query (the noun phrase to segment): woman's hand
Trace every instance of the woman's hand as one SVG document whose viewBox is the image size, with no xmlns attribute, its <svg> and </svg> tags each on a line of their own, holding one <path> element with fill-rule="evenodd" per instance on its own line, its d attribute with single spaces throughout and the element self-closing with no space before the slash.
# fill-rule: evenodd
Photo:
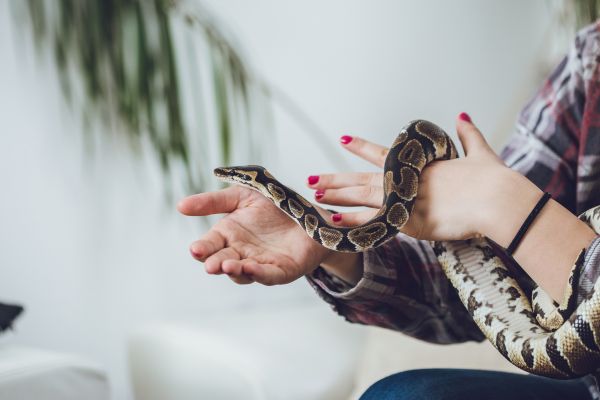
<svg viewBox="0 0 600 400">
<path fill-rule="evenodd" d="M 241 284 L 256 282 L 268 285 L 289 283 L 310 272 L 322 263 L 327 264 L 338 264 L 347 268 L 353 268 L 346 279 L 354 281 L 360 277 L 357 255 L 336 253 L 321 246 L 307 236 L 303 229 L 280 210 L 269 200 L 257 192 L 240 186 L 233 186 L 219 191 L 203 193 L 187 197 L 178 204 L 178 210 L 185 215 L 194 216 L 203 216 L 222 213 L 228 213 L 202 237 L 191 245 L 190 250 L 194 258 L 205 263 L 205 269 L 210 274 L 226 274 L 235 282 Z"/>
<path fill-rule="evenodd" d="M 511 185 L 517 173 L 506 167 L 500 158 L 493 151 L 467 114 L 462 113 L 457 120 L 457 132 L 466 155 L 464 158 L 435 162 L 425 167 L 420 177 L 416 202 L 409 219 L 402 232 L 419 239 L 432 240 L 460 240 L 482 235 L 488 222 L 488 214 L 498 203 L 497 193 L 502 192 L 503 185 Z M 345 206 L 365 206 L 370 209 L 364 211 L 332 215 L 332 223 L 342 226 L 351 226 L 361 224 L 373 217 L 382 204 L 383 198 L 383 173 L 342 173 L 311 176 L 308 180 L 308 186 L 316 190 L 315 197 L 318 203 Z M 383 167 L 388 149 L 360 138 L 345 136 L 341 140 L 346 149 L 379 167 Z"/>
</svg>

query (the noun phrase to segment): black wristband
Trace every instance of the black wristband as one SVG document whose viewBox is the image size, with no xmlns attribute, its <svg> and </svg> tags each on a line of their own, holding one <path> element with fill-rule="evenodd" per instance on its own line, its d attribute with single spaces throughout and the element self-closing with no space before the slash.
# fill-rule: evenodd
<svg viewBox="0 0 600 400">
<path fill-rule="evenodd" d="M 511 256 L 514 252 L 522 240 L 526 232 L 533 221 L 539 213 L 543 207 L 548 201 L 551 197 L 550 193 L 545 192 L 541 199 L 537 203 L 526 219 L 522 225 L 514 238 L 506 250 Z"/>
</svg>

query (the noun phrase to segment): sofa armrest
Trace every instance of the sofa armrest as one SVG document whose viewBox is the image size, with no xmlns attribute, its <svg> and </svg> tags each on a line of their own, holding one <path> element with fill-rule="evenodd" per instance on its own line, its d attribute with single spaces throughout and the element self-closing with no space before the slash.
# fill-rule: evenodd
<svg viewBox="0 0 600 400">
<path fill-rule="evenodd" d="M 80 357 L 25 347 L 0 345 L 0 399 L 73 400 L 85 399 L 90 400 L 109 400 L 109 385 L 105 374 L 97 365 Z"/>
</svg>

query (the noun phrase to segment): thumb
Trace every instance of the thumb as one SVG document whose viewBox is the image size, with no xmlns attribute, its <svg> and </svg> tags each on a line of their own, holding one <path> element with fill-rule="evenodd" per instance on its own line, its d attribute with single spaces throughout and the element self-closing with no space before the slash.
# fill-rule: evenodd
<svg viewBox="0 0 600 400">
<path fill-rule="evenodd" d="M 459 139 L 466 155 L 474 155 L 483 152 L 490 152 L 495 154 L 480 131 L 472 122 L 470 117 L 467 113 L 463 112 L 459 114 L 457 122 L 457 131 Z"/>
</svg>

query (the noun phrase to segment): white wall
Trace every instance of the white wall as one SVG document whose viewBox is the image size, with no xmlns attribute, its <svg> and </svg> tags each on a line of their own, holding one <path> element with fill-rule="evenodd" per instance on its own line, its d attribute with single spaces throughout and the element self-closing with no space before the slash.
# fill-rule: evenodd
<svg viewBox="0 0 600 400">
<path fill-rule="evenodd" d="M 13 24 L 5 1 L 0 4 L 0 259 L 0 300 L 21 302 L 28 308 L 15 333 L 1 340 L 85 354 L 108 367 L 117 400 L 130 397 L 126 379 L 124 341 L 128 331 L 149 320 L 198 318 L 235 309 L 318 301 L 303 281 L 287 287 L 234 286 L 226 278 L 205 276 L 202 266 L 188 257 L 187 245 L 201 233 L 198 224 L 181 216 L 164 204 L 157 167 L 147 160 L 134 161 L 125 147 L 114 143 L 96 151 L 94 158 L 84 151 L 83 136 L 63 106 L 53 70 L 38 61 L 18 27 Z M 540 81 L 539 57 L 546 51 L 549 15 L 545 1 L 370 1 L 343 1 L 211 0 L 205 2 L 234 33 L 257 71 L 293 98 L 327 133 L 318 144 L 276 107 L 279 157 L 265 162 L 280 178 L 301 189 L 306 175 L 334 170 L 341 152 L 323 151 L 323 142 L 335 149 L 341 134 L 359 134 L 381 143 L 389 143 L 404 123 L 415 118 L 429 118 L 452 131 L 455 114 L 467 110 L 498 149 L 505 140 L 518 110 Z M 366 168 L 366 164 L 343 156 L 356 170 Z"/>
</svg>

